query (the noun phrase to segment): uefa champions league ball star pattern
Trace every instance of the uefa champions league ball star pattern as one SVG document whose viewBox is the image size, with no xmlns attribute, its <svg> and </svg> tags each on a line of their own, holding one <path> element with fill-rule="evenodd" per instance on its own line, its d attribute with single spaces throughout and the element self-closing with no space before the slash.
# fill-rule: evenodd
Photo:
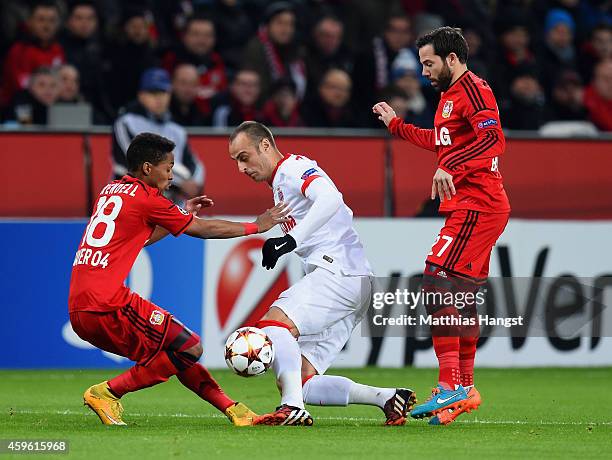
<svg viewBox="0 0 612 460">
<path fill-rule="evenodd" d="M 270 366 L 274 358 L 274 351 L 272 342 L 263 330 L 253 327 L 243 327 L 232 333 L 227 340 L 225 346 L 225 360 L 229 368 L 239 375 L 245 377 L 249 377 L 263 375 Z"/>
</svg>

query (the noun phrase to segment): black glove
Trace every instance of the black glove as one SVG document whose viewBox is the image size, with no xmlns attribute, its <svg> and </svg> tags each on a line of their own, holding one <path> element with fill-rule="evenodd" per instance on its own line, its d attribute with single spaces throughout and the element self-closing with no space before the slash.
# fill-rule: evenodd
<svg viewBox="0 0 612 460">
<path fill-rule="evenodd" d="M 269 238 L 264 244 L 262 248 L 262 266 L 268 269 L 274 268 L 278 260 L 281 256 L 294 250 L 297 246 L 296 242 L 293 237 L 287 234 L 285 236 L 277 238 Z"/>
</svg>

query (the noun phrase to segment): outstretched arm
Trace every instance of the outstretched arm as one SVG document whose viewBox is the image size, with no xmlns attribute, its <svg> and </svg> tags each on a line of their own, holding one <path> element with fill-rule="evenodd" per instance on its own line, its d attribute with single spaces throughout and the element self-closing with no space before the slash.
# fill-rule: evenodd
<svg viewBox="0 0 612 460">
<path fill-rule="evenodd" d="M 397 118 L 395 111 L 384 101 L 378 103 L 373 106 L 372 110 L 387 127 L 391 134 L 406 140 L 420 147 L 431 151 L 435 151 L 435 138 L 433 129 L 425 129 L 419 128 L 411 124 L 404 123 L 398 116 Z"/>
<path fill-rule="evenodd" d="M 210 207 L 214 206 L 214 201 L 206 196 L 198 196 L 186 201 L 185 206 L 185 210 L 196 217 L 202 207 Z M 157 242 L 166 237 L 170 232 L 163 227 L 158 225 L 155 228 L 149 239 L 145 244 L 146 247 Z"/>
<path fill-rule="evenodd" d="M 287 215 L 290 211 L 285 204 L 281 202 L 272 208 L 259 215 L 254 223 L 242 223 L 216 219 L 201 219 L 195 216 L 185 231 L 185 233 L 191 236 L 206 239 L 222 239 L 238 237 L 258 233 L 262 233 L 267 231 L 276 225 L 288 221 Z"/>
</svg>

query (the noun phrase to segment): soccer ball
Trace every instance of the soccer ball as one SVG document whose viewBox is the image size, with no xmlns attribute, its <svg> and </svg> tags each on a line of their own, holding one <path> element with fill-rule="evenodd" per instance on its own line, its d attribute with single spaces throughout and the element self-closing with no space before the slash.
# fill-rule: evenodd
<svg viewBox="0 0 612 460">
<path fill-rule="evenodd" d="M 249 377 L 263 375 L 270 366 L 274 358 L 274 351 L 272 342 L 263 330 L 253 327 L 243 327 L 232 333 L 227 340 L 225 346 L 225 359 L 228 366 L 231 369 L 237 374 L 244 377 Z"/>
</svg>

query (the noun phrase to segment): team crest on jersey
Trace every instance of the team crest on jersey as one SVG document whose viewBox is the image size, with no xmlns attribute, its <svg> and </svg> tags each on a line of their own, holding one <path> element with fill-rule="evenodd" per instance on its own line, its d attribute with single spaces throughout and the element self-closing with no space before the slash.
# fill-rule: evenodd
<svg viewBox="0 0 612 460">
<path fill-rule="evenodd" d="M 276 193 L 278 198 L 278 201 L 284 201 L 284 196 L 282 191 L 280 187 L 277 187 Z"/>
<path fill-rule="evenodd" d="M 163 313 L 158 310 L 153 310 L 153 312 L 152 312 L 149 320 L 151 324 L 156 325 L 160 325 L 163 323 L 165 316 Z"/>
<path fill-rule="evenodd" d="M 177 205 L 178 210 L 183 214 L 187 216 L 189 215 L 189 212 L 184 209 L 181 207 Z"/>
<path fill-rule="evenodd" d="M 447 100 L 443 106 L 442 115 L 443 118 L 449 118 L 453 109 L 453 101 L 451 100 Z"/>
</svg>

